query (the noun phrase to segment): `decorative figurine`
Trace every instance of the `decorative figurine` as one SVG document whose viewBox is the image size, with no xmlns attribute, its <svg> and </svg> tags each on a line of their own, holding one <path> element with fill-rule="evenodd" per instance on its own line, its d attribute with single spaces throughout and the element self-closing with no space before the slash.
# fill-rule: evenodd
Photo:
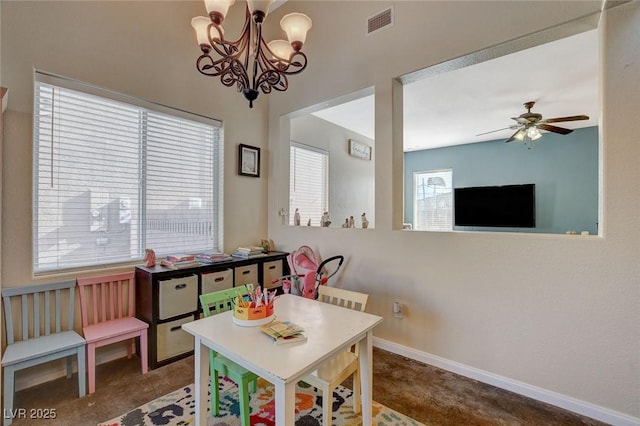
<svg viewBox="0 0 640 426">
<path fill-rule="evenodd" d="M 345 223 L 343 223 L 342 228 L 349 228 L 349 218 L 346 218 L 345 221 Z"/>
<path fill-rule="evenodd" d="M 355 228 L 354 217 L 352 216 L 349 217 L 348 226 L 350 228 Z"/>
<path fill-rule="evenodd" d="M 307 226 L 311 226 L 311 219 L 309 219 L 307 223 Z"/>
<path fill-rule="evenodd" d="M 362 228 L 364 229 L 368 228 L 369 222 L 364 212 L 361 216 L 362 224 Z"/>
<path fill-rule="evenodd" d="M 322 216 L 321 221 L 321 226 L 324 227 L 329 227 L 329 226 L 331 223 L 330 216 L 329 218 L 329 213 L 326 211 L 325 211 Z"/>
<path fill-rule="evenodd" d="M 156 263 L 156 255 L 153 249 L 145 249 L 145 255 L 143 259 L 145 262 L 145 266 L 148 267 L 154 267 Z"/>
<path fill-rule="evenodd" d="M 294 226 L 300 226 L 300 218 L 299 209 L 297 208 L 295 209 L 294 218 Z"/>
</svg>

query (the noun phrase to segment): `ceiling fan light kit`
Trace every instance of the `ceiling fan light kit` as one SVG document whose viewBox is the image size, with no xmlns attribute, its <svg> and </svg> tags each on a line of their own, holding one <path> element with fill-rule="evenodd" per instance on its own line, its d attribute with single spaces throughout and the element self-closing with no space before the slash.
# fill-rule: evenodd
<svg viewBox="0 0 640 426">
<path fill-rule="evenodd" d="M 563 135 L 570 134 L 573 130 L 547 124 L 550 123 L 567 122 L 571 121 L 586 120 L 590 118 L 586 115 L 579 115 L 546 119 L 544 120 L 542 114 L 530 112 L 536 102 L 530 101 L 523 104 L 528 111 L 517 117 L 512 117 L 518 124 L 513 125 L 505 128 L 475 135 L 478 136 L 509 129 L 511 130 L 518 129 L 504 142 L 508 143 L 517 140 L 522 141 L 531 150 L 531 143 L 543 137 L 539 129 Z"/>
<path fill-rule="evenodd" d="M 312 20 L 302 13 L 290 13 L 281 19 L 281 27 L 288 37 L 288 41 L 278 40 L 266 43 L 262 36 L 262 25 L 274 0 L 247 0 L 246 19 L 240 37 L 234 41 L 229 41 L 224 38 L 223 22 L 235 0 L 204 0 L 209 17 L 194 17 L 192 22 L 202 54 L 197 60 L 196 65 L 199 72 L 209 77 L 219 77 L 223 85 L 230 87 L 235 85 L 248 101 L 251 109 L 260 92 L 267 94 L 273 90 L 286 91 L 288 87 L 288 76 L 300 73 L 307 67 L 307 57 L 301 50 L 306 40 L 306 35 L 312 24 Z"/>
</svg>

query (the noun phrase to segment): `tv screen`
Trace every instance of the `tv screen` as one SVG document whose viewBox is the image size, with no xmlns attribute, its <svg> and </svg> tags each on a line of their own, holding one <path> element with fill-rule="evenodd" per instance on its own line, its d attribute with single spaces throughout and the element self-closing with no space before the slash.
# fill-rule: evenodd
<svg viewBox="0 0 640 426">
<path fill-rule="evenodd" d="M 509 227 L 530 228 L 535 227 L 535 184 L 522 184 L 518 185 L 492 186 L 459 188 L 454 188 L 454 208 L 455 226 Z"/>
</svg>

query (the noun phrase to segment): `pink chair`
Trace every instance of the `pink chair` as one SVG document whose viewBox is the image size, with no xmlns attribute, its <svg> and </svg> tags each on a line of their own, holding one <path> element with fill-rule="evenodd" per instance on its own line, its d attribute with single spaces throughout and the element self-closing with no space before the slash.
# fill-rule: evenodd
<svg viewBox="0 0 640 426">
<path fill-rule="evenodd" d="M 130 339 L 132 340 L 127 345 L 128 358 L 131 358 L 136 337 L 140 337 L 140 353 L 142 374 L 147 373 L 147 334 L 148 324 L 135 318 L 134 289 L 135 285 L 134 272 L 128 272 L 96 277 L 78 278 L 77 283 L 79 288 L 83 330 L 87 346 L 88 393 L 91 394 L 95 392 L 95 348 Z"/>
</svg>

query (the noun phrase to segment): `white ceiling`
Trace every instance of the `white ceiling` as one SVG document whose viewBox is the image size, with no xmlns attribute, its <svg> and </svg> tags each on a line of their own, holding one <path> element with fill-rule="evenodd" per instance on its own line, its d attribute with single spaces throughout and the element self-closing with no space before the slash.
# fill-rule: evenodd
<svg viewBox="0 0 640 426">
<path fill-rule="evenodd" d="M 532 111 L 542 114 L 544 118 L 549 118 L 584 114 L 590 116 L 590 120 L 561 123 L 557 126 L 573 129 L 598 125 L 599 117 L 598 48 L 598 35 L 595 29 L 498 58 L 406 84 L 404 88 L 404 150 L 409 151 L 483 141 L 509 138 L 514 131 L 509 129 L 481 136 L 475 136 L 481 133 L 506 128 L 517 122 L 511 119 L 527 111 L 522 104 L 528 101 L 537 102 Z M 312 113 L 319 117 L 368 137 L 374 140 L 374 95 Z"/>
</svg>

